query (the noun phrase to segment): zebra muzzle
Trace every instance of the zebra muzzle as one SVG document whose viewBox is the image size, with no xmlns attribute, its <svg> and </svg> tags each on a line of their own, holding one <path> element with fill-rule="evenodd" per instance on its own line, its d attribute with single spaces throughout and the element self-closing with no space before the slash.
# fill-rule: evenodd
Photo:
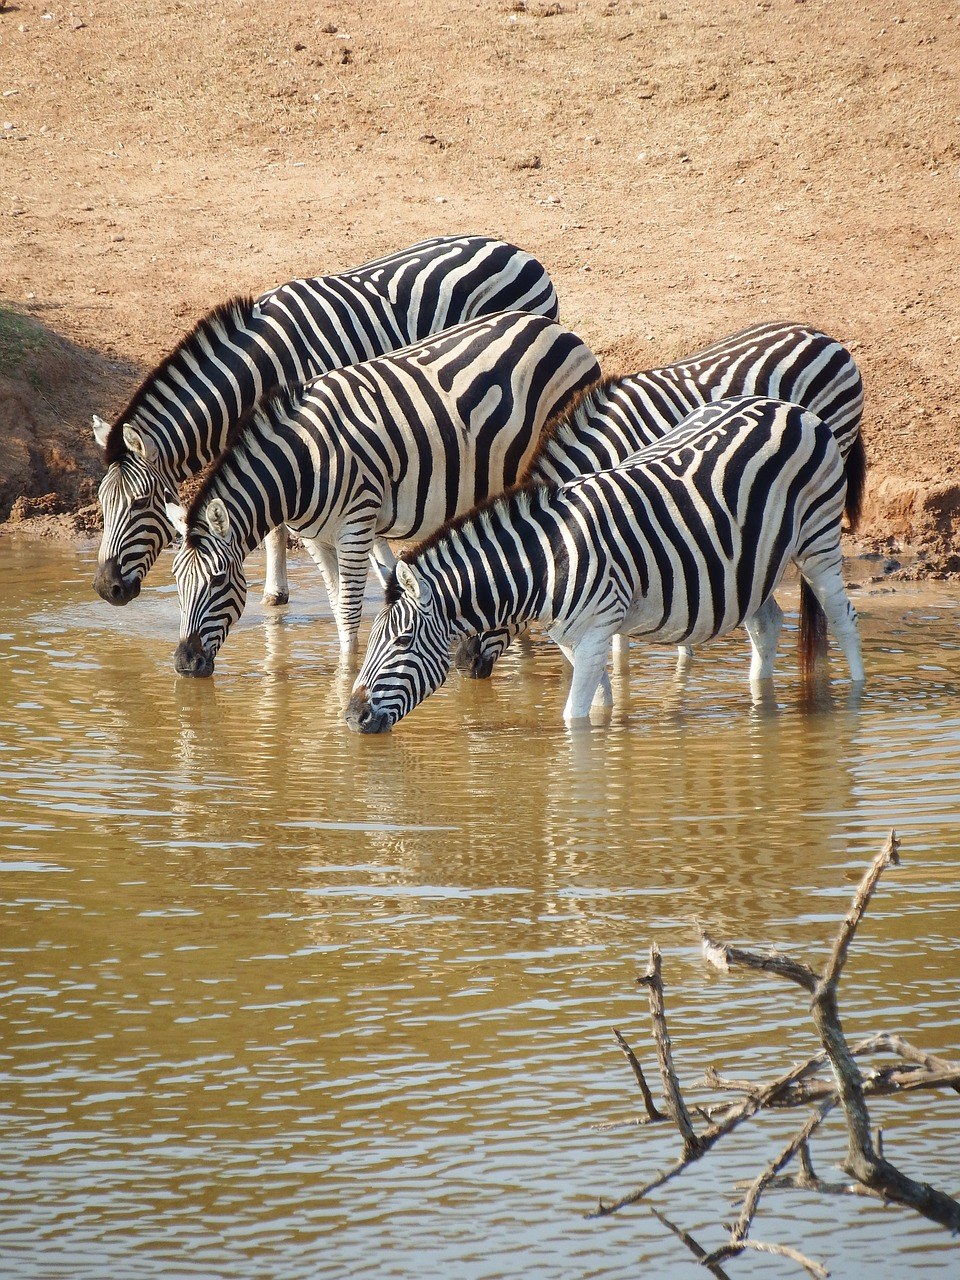
<svg viewBox="0 0 960 1280">
<path fill-rule="evenodd" d="M 118 606 L 126 605 L 140 594 L 140 580 L 135 576 L 125 579 L 121 573 L 118 560 L 113 557 L 99 565 L 93 583 L 94 589 L 105 601 Z"/>
<path fill-rule="evenodd" d="M 460 673 L 472 679 L 485 680 L 491 676 L 495 660 L 494 654 L 484 652 L 479 635 L 466 637 L 458 646 L 453 655 L 454 668 Z"/>
<path fill-rule="evenodd" d="M 372 734 L 390 731 L 391 726 L 390 719 L 386 713 L 374 710 L 365 689 L 361 689 L 353 694 L 347 704 L 344 715 L 347 725 L 356 732 L 364 734 Z"/>
<path fill-rule="evenodd" d="M 204 648 L 198 636 L 194 635 L 185 640 L 181 640 L 175 652 L 174 663 L 177 673 L 184 676 L 205 677 L 212 675 L 214 668 L 214 659 Z"/>
</svg>

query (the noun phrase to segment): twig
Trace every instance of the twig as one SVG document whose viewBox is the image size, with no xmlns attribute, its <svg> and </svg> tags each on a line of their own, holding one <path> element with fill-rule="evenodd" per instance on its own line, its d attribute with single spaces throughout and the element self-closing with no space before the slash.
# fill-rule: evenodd
<svg viewBox="0 0 960 1280">
<path fill-rule="evenodd" d="M 748 1189 L 738 1221 L 731 1230 L 729 1242 L 709 1255 L 711 1260 L 722 1260 L 738 1255 L 748 1244 L 747 1237 L 763 1191 L 798 1152 L 805 1149 L 812 1134 L 838 1102 L 835 1097 L 825 1103 L 812 1114 L 798 1133 L 753 1182 Z"/>
<path fill-rule="evenodd" d="M 650 951 L 650 965 L 646 974 L 637 978 L 638 985 L 647 986 L 662 1085 L 669 1114 L 677 1125 L 682 1141 L 684 1159 L 694 1158 L 700 1153 L 701 1143 L 695 1131 L 680 1088 L 679 1080 L 673 1065 L 671 1045 L 666 1023 L 661 967 L 661 954 L 658 945 L 652 944 Z"/>
<path fill-rule="evenodd" d="M 892 831 L 885 845 L 872 862 L 855 893 L 851 906 L 841 925 L 822 974 L 811 983 L 813 970 L 777 953 L 765 956 L 727 946 L 708 937 L 701 927 L 705 954 L 710 962 L 728 970 L 731 964 L 774 972 L 795 982 L 812 993 L 811 1013 L 822 1045 L 828 1057 L 844 1112 L 848 1134 L 848 1152 L 842 1168 L 866 1186 L 881 1193 L 885 1198 L 908 1206 L 956 1233 L 960 1232 L 960 1203 L 926 1183 L 914 1181 L 876 1152 L 870 1130 L 870 1121 L 865 1100 L 864 1081 L 842 1031 L 837 996 L 839 979 L 858 926 L 886 867 L 899 864 L 899 841 Z"/>
<path fill-rule="evenodd" d="M 808 1258 L 798 1250 L 790 1246 L 770 1243 L 753 1240 L 745 1240 L 737 1251 L 741 1252 L 745 1249 L 782 1256 L 795 1261 L 817 1280 L 826 1280 L 830 1273 L 820 1264 Z"/>
<path fill-rule="evenodd" d="M 641 1065 L 634 1052 L 620 1032 L 615 1027 L 614 1034 L 632 1069 L 642 1094 L 648 1121 L 653 1122 L 666 1121 L 669 1117 L 660 1112 L 655 1103 L 652 1093 L 646 1080 Z"/>
<path fill-rule="evenodd" d="M 683 1154 L 670 1169 L 614 1202 L 600 1201 L 594 1216 L 605 1216 L 642 1200 L 706 1153 L 721 1137 L 765 1107 L 819 1104 L 798 1133 L 747 1189 L 741 1213 L 727 1244 L 704 1256 L 698 1243 L 650 1207 L 708 1267 L 750 1248 L 791 1258 L 817 1277 L 827 1275 L 823 1268 L 791 1247 L 752 1241 L 748 1236 L 762 1193 L 771 1186 L 791 1186 L 869 1195 L 904 1204 L 956 1233 L 960 1232 L 960 1203 L 928 1184 L 910 1179 L 884 1157 L 879 1136 L 874 1144 L 865 1098 L 924 1088 L 951 1088 L 960 1092 L 960 1063 L 922 1052 L 901 1036 L 882 1033 L 849 1046 L 844 1036 L 838 1009 L 837 989 L 855 934 L 885 869 L 899 863 L 899 842 L 894 831 L 861 880 L 821 973 L 773 949 L 763 955 L 718 941 L 698 923 L 705 958 L 724 972 L 735 966 L 776 974 L 800 986 L 811 995 L 811 1013 L 824 1049 L 765 1086 L 742 1080 L 726 1081 L 710 1068 L 705 1082 L 747 1094 L 739 1103 L 724 1104 L 722 1120 L 711 1122 L 717 1108 L 697 1110 L 709 1123 L 698 1135 L 681 1093 L 666 1026 L 660 952 L 654 943 L 648 972 L 637 981 L 647 987 L 662 1082 L 668 1108 L 683 1138 Z M 842 1168 L 856 1180 L 853 1185 L 826 1183 L 816 1175 L 810 1157 L 808 1139 L 835 1106 L 842 1105 L 848 1132 L 848 1152 Z M 873 1052 L 895 1053 L 902 1063 L 875 1068 L 865 1079 L 855 1059 Z M 638 1076 L 651 1120 L 652 1099 L 635 1056 L 617 1031 L 617 1038 Z M 833 1085 L 811 1079 L 828 1062 L 835 1080 Z M 801 1171 L 791 1178 L 780 1172 L 796 1157 Z"/>
<path fill-rule="evenodd" d="M 647 1207 L 659 1221 L 677 1236 L 703 1265 L 719 1280 L 730 1280 L 729 1276 L 713 1258 L 689 1233 L 672 1222 L 653 1205 L 648 1203 Z"/>
<path fill-rule="evenodd" d="M 790 1088 L 808 1069 L 808 1063 L 804 1062 L 794 1067 L 769 1084 L 758 1089 L 729 1112 L 722 1121 L 712 1125 L 699 1136 L 699 1149 L 691 1156 L 683 1155 L 670 1167 L 645 1184 L 615 1201 L 606 1202 L 601 1198 L 596 1209 L 589 1217 L 608 1216 L 630 1205 L 636 1204 L 643 1200 L 652 1192 L 681 1173 L 704 1154 L 720 1139 L 761 1110 L 771 1105 L 771 1101 Z"/>
</svg>

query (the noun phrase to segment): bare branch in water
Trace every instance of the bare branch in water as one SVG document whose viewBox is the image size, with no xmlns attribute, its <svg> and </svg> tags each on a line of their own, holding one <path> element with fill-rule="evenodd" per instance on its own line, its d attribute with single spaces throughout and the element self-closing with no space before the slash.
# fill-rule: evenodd
<svg viewBox="0 0 960 1280">
<path fill-rule="evenodd" d="M 641 1201 L 703 1156 L 723 1136 L 764 1109 L 815 1105 L 815 1109 L 791 1141 L 747 1187 L 742 1209 L 726 1244 L 708 1254 L 690 1236 L 651 1205 L 647 1206 L 716 1275 L 720 1264 L 748 1249 L 772 1253 L 794 1260 L 814 1277 L 826 1276 L 824 1269 L 791 1246 L 758 1242 L 748 1238 L 763 1192 L 771 1187 L 801 1187 L 829 1194 L 854 1193 L 902 1204 L 956 1233 L 960 1232 L 960 1203 L 945 1193 L 905 1175 L 883 1155 L 881 1140 L 872 1137 L 866 1098 L 938 1088 L 960 1091 L 960 1063 L 924 1052 L 900 1035 L 881 1033 L 849 1046 L 844 1035 L 839 1012 L 838 987 L 856 933 L 885 869 L 899 864 L 900 843 L 893 831 L 879 854 L 874 858 L 858 886 L 821 972 L 774 949 L 762 953 L 734 946 L 715 937 L 697 922 L 706 961 L 723 972 L 740 967 L 786 979 L 810 994 L 812 1015 L 823 1049 L 768 1084 L 725 1079 L 710 1068 L 705 1075 L 706 1086 L 743 1094 L 742 1100 L 694 1108 L 709 1124 L 701 1133 L 695 1132 L 674 1065 L 666 1021 L 660 950 L 653 944 L 649 969 L 637 982 L 647 987 L 662 1084 L 669 1114 L 676 1124 L 683 1144 L 682 1157 L 652 1180 L 614 1201 L 600 1201 L 594 1216 L 604 1216 Z M 815 1174 L 809 1148 L 810 1139 L 830 1112 L 841 1107 L 848 1133 L 848 1151 L 842 1167 L 854 1180 L 849 1183 L 827 1183 Z M 618 1031 L 617 1038 L 640 1083 L 649 1119 L 660 1118 L 635 1055 Z M 882 1052 L 897 1059 L 862 1073 L 855 1059 Z M 833 1082 L 815 1077 L 828 1064 Z M 799 1168 L 795 1175 L 783 1172 L 793 1160 Z"/>
</svg>

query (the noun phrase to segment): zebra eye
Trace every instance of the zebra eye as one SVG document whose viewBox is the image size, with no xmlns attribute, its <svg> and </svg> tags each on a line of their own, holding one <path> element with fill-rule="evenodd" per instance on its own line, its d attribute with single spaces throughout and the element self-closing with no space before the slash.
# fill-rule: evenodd
<svg viewBox="0 0 960 1280">
<path fill-rule="evenodd" d="M 131 511 L 139 511 L 143 510 L 150 505 L 151 499 L 150 494 L 143 494 L 132 498 L 129 505 Z"/>
</svg>

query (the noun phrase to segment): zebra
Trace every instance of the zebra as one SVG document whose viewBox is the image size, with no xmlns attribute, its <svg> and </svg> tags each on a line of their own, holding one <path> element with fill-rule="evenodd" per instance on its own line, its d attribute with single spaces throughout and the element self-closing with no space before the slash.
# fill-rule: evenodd
<svg viewBox="0 0 960 1280">
<path fill-rule="evenodd" d="M 387 587 L 387 605 L 375 622 L 344 718 L 363 734 L 388 730 L 446 680 L 451 636 L 539 620 L 573 665 L 573 678 L 563 714 L 567 723 L 587 717 L 592 704 L 610 702 L 604 679 L 607 645 L 621 631 L 658 643 L 699 644 L 745 624 L 753 651 L 750 678 L 752 686 L 772 678 L 780 618 L 763 610 L 791 560 L 802 576 L 801 629 L 803 670 L 808 671 L 826 644 L 825 619 L 842 645 L 853 683 L 864 679 L 857 620 L 841 579 L 840 533 L 846 486 L 840 450 L 832 430 L 807 409 L 767 397 L 734 397 L 700 407 L 674 434 L 614 467 L 560 485 L 524 483 L 446 526 L 398 561 Z"/>
<path fill-rule="evenodd" d="M 455 327 L 396 353 L 327 373 L 297 389 L 281 389 L 256 407 L 209 474 L 189 510 L 170 503 L 168 517 L 184 536 L 173 562 L 181 610 L 181 631 L 174 664 L 181 675 L 211 675 L 215 656 L 246 601 L 243 561 L 270 528 L 284 523 L 299 532 L 324 575 L 338 629 L 342 659 L 348 663 L 356 653 L 368 553 L 376 535 L 405 540 L 420 538 L 517 479 L 533 452 L 543 426 L 561 404 L 600 375 L 595 356 L 577 336 L 546 316 L 508 312 Z"/>
<path fill-rule="evenodd" d="M 863 382 L 854 357 L 845 345 L 816 328 L 797 322 L 766 322 L 741 330 L 676 363 L 617 378 L 608 378 L 586 391 L 548 427 L 524 477 L 525 481 L 563 483 L 587 473 L 617 466 L 637 450 L 663 437 L 703 403 L 736 395 L 762 395 L 796 403 L 816 413 L 834 432 L 845 466 L 847 481 L 847 527 L 855 531 L 860 518 L 866 475 L 866 457 L 860 428 L 863 410 Z M 464 639 L 454 657 L 456 669 L 475 678 L 488 678 L 497 659 L 511 642 L 511 633 L 502 630 Z"/>
<path fill-rule="evenodd" d="M 98 490 L 104 524 L 94 588 L 108 602 L 124 606 L 139 594 L 143 578 L 175 535 L 164 512 L 184 481 L 197 475 L 221 453 L 230 430 L 261 397 L 278 387 L 299 384 L 324 372 L 396 350 L 448 327 L 505 310 L 524 310 L 558 319 L 557 293 L 545 268 L 531 254 L 503 241 L 481 236 L 451 236 L 431 239 L 338 275 L 292 280 L 256 298 L 236 297 L 211 310 L 150 373 L 112 424 L 94 416 L 94 440 L 104 451 L 106 471 Z M 283 604 L 288 598 L 285 563 L 286 532 L 280 528 L 268 538 L 265 604 Z"/>
</svg>

